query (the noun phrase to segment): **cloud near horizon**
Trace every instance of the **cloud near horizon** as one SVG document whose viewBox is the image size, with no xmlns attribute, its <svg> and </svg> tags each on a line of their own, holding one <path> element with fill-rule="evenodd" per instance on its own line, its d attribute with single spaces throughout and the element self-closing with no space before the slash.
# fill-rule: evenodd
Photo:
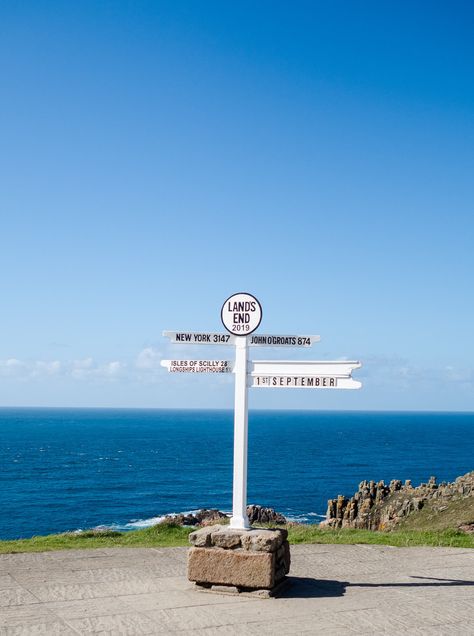
<svg viewBox="0 0 474 636">
<path fill-rule="evenodd" d="M 158 350 L 152 347 L 146 347 L 140 351 L 135 360 L 135 365 L 137 369 L 146 370 L 155 370 L 161 367 L 160 362 L 162 358 L 162 353 Z"/>
<path fill-rule="evenodd" d="M 58 360 L 25 360 L 14 358 L 0 359 L 0 377 L 21 381 L 53 378 L 58 377 L 69 378 L 79 381 L 134 381 L 152 383 L 165 379 L 165 372 L 160 363 L 164 353 L 153 346 L 142 348 L 132 361 L 116 360 L 100 362 L 92 357 L 64 361 Z M 355 376 L 363 381 L 365 386 L 374 386 L 391 385 L 398 391 L 404 391 L 416 384 L 420 387 L 448 385 L 456 385 L 461 388 L 470 390 L 474 389 L 474 369 L 462 368 L 451 365 L 435 368 L 425 368 L 411 363 L 407 360 L 395 356 L 373 355 L 365 358 L 361 369 L 355 372 Z"/>
<path fill-rule="evenodd" d="M 123 375 L 127 367 L 127 363 L 121 361 L 115 360 L 103 363 L 99 363 L 90 357 L 84 359 L 68 361 L 52 360 L 20 360 L 16 358 L 11 358 L 0 361 L 0 376 L 6 378 L 12 378 L 22 380 L 46 378 L 56 376 L 69 377 L 80 380 L 93 378 L 110 379 L 115 379 Z"/>
<path fill-rule="evenodd" d="M 141 379 L 144 375 L 153 376 L 157 370 L 161 370 L 160 361 L 162 357 L 161 352 L 152 347 L 146 347 L 140 351 L 133 362 L 114 360 L 100 362 L 90 356 L 80 359 L 62 361 L 58 360 L 33 360 L 13 358 L 0 359 L 0 377 L 23 380 L 59 377 L 66 377 L 82 381 L 130 379 Z"/>
</svg>

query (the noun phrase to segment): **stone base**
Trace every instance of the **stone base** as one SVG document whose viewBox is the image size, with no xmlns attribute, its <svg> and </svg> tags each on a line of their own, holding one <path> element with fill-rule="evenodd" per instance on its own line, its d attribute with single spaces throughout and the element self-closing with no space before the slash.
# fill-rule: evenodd
<svg viewBox="0 0 474 636">
<path fill-rule="evenodd" d="M 197 590 L 201 592 L 215 594 L 225 594 L 233 596 L 240 596 L 252 598 L 274 598 L 279 596 L 287 589 L 290 584 L 290 579 L 286 577 L 270 589 L 257 589 L 234 587 L 236 586 L 203 584 L 196 583 L 195 585 Z"/>
<path fill-rule="evenodd" d="M 270 590 L 283 581 L 290 568 L 290 553 L 286 529 L 264 529 L 236 530 L 220 525 L 199 529 L 189 535 L 190 541 L 194 546 L 188 551 L 188 579 L 203 587 L 228 586 L 244 591 L 265 589 Z"/>
</svg>

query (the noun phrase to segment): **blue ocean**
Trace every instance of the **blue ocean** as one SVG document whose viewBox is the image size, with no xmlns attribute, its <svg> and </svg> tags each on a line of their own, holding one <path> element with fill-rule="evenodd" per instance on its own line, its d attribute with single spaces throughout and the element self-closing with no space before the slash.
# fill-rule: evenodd
<svg viewBox="0 0 474 636">
<path fill-rule="evenodd" d="M 0 499 L 0 539 L 8 539 L 102 526 L 127 530 L 151 525 L 167 514 L 213 507 L 230 512 L 232 496 L 233 415 L 231 411 L 74 409 L 22 409 L 0 408 L 0 454 L 1 476 Z M 294 520 L 317 523 L 324 517 L 328 499 L 341 494 L 351 495 L 363 479 L 411 479 L 416 485 L 434 475 L 440 480 L 449 480 L 474 469 L 474 413 L 254 411 L 249 414 L 249 465 L 248 502 L 272 507 Z"/>
</svg>

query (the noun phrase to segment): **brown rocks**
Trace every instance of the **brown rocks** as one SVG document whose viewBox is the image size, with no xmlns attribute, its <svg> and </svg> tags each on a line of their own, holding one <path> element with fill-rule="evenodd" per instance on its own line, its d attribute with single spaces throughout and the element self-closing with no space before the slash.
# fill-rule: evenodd
<svg viewBox="0 0 474 636">
<path fill-rule="evenodd" d="M 164 522 L 173 523 L 183 526 L 201 526 L 212 525 L 219 521 L 228 521 L 228 515 L 216 509 L 203 509 L 194 514 L 183 514 L 169 515 L 165 517 Z M 286 518 L 272 508 L 269 508 L 258 505 L 251 505 L 247 507 L 247 513 L 250 524 L 266 523 L 277 524 L 286 524 Z"/>
<path fill-rule="evenodd" d="M 459 530 L 470 534 L 474 534 L 474 522 L 466 524 L 462 524 L 459 526 Z"/>
<path fill-rule="evenodd" d="M 211 539 L 210 543 L 214 546 L 226 549 L 232 549 L 241 547 L 241 536 L 239 531 L 230 529 L 226 526 L 220 527 L 216 530 L 211 533 Z"/>
<path fill-rule="evenodd" d="M 188 554 L 188 579 L 204 586 L 223 585 L 232 586 L 242 589 L 272 589 L 284 579 L 290 568 L 290 553 L 286 529 L 264 529 L 238 530 L 218 525 L 202 528 L 191 533 L 189 539 L 193 545 Z"/>
<path fill-rule="evenodd" d="M 250 551 L 276 552 L 282 545 L 284 540 L 287 538 L 287 530 L 280 531 L 256 529 L 249 531 L 242 536 L 241 540 L 243 548 Z"/>
<path fill-rule="evenodd" d="M 265 507 L 257 505 L 248 505 L 247 508 L 247 514 L 251 525 L 258 523 L 285 524 L 286 522 L 286 518 L 272 508 Z"/>
<path fill-rule="evenodd" d="M 209 525 L 215 523 L 216 521 L 227 520 L 228 518 L 226 514 L 216 509 L 205 509 L 200 511 L 195 515 L 196 519 L 196 525 Z"/>
<path fill-rule="evenodd" d="M 178 525 L 185 526 L 208 525 L 220 520 L 225 520 L 229 517 L 217 509 L 203 509 L 195 514 L 183 514 L 169 515 L 165 517 L 164 521 L 174 523 Z"/>
<path fill-rule="evenodd" d="M 406 480 L 404 484 L 399 480 L 392 480 L 388 486 L 383 482 L 365 481 L 361 482 L 357 492 L 349 499 L 341 495 L 328 501 L 327 515 L 326 520 L 321 524 L 335 528 L 341 528 L 348 527 L 375 530 L 389 530 L 393 528 L 409 515 L 423 509 L 428 501 L 434 510 L 441 511 L 446 503 L 454 499 L 461 499 L 474 496 L 474 471 L 458 478 L 454 482 L 437 484 L 436 477 L 432 476 L 427 483 L 423 483 L 416 487 L 412 486 L 411 480 Z"/>
</svg>

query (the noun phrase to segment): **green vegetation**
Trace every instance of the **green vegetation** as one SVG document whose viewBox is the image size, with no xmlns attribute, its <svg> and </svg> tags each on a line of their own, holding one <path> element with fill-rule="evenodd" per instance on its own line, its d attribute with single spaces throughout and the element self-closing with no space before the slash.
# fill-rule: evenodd
<svg viewBox="0 0 474 636">
<path fill-rule="evenodd" d="M 192 528 L 181 527 L 172 523 L 162 523 L 146 529 L 123 533 L 112 531 L 91 530 L 80 533 L 67 533 L 10 541 L 0 541 L 0 553 L 34 552 L 70 549 L 124 547 L 172 547 L 188 545 L 188 535 Z M 474 548 L 474 535 L 451 529 L 435 530 L 420 530 L 406 529 L 390 532 L 376 532 L 365 530 L 345 529 L 341 530 L 321 529 L 317 526 L 307 525 L 293 525 L 288 526 L 290 543 L 357 544 L 389 545 L 401 547 L 414 546 L 436 546 Z"/>
<path fill-rule="evenodd" d="M 411 514 L 401 521 L 398 527 L 404 530 L 435 530 L 442 531 L 465 524 L 470 524 L 474 523 L 474 497 L 465 497 L 463 498 L 455 498 L 445 501 L 427 501 L 421 510 Z"/>
<path fill-rule="evenodd" d="M 389 532 L 379 532 L 367 530 L 349 529 L 334 530 L 330 529 L 321 529 L 317 526 L 305 525 L 289 527 L 289 539 L 291 544 L 308 543 L 341 544 L 362 544 L 385 545 L 400 547 L 423 546 L 434 546 L 474 548 L 474 535 L 452 529 L 440 531 L 426 530 L 400 530 Z"/>
<path fill-rule="evenodd" d="M 162 523 L 152 527 L 140 530 L 128 532 L 93 530 L 76 533 L 66 533 L 43 536 L 36 536 L 30 539 L 24 539 L 8 541 L 0 541 L 0 553 L 35 552 L 56 550 L 115 547 L 172 547 L 188 545 L 189 528 L 184 528 L 172 523 Z"/>
</svg>

